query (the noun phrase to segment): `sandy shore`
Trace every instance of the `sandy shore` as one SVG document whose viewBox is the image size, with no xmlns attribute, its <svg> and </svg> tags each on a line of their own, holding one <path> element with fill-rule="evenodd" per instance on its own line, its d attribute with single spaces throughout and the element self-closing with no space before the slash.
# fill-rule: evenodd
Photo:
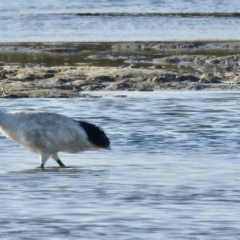
<svg viewBox="0 0 240 240">
<path fill-rule="evenodd" d="M 113 90 L 134 91 L 175 90 L 203 90 L 207 89 L 226 90 L 240 90 L 240 42 L 162 42 L 98 43 L 64 43 L 59 44 L 49 43 L 3 43 L 0 47 L 0 97 L 6 98 L 23 97 L 78 97 L 85 96 L 84 91 Z"/>
</svg>

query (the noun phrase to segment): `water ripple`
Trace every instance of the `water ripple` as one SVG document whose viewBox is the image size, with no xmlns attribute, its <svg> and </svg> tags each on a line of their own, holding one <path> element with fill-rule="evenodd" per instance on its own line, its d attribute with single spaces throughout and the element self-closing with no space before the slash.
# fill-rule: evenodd
<svg viewBox="0 0 240 240">
<path fill-rule="evenodd" d="M 44 99 L 40 104 L 38 99 L 8 99 L 1 102 L 1 109 L 34 108 L 62 113 L 75 118 L 87 120 L 104 127 L 112 142 L 112 151 L 104 152 L 86 152 L 73 155 L 61 154 L 62 159 L 69 168 L 59 170 L 54 161 L 49 161 L 46 170 L 37 169 L 38 156 L 27 152 L 5 138 L 0 137 L 2 149 L 0 153 L 1 164 L 0 185 L 1 208 L 0 231 L 2 238 L 7 239 L 116 239 L 223 239 L 238 238 L 240 234 L 239 227 L 239 207 L 240 199 L 239 176 L 240 164 L 239 143 L 240 124 L 238 119 L 239 107 L 236 103 L 239 95 L 233 92 L 170 92 L 132 93 L 128 92 L 126 98 L 119 99 L 110 93 L 105 93 L 103 98 L 83 99 Z"/>
</svg>

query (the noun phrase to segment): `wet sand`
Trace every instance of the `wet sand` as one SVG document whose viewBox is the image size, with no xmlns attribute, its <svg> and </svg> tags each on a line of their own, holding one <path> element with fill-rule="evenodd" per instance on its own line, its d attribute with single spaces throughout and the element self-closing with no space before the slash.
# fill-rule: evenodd
<svg viewBox="0 0 240 240">
<path fill-rule="evenodd" d="M 88 96 L 85 92 L 102 90 L 139 91 L 172 90 L 240 90 L 240 41 L 230 41 L 226 42 L 119 42 L 73 43 L 0 43 L 0 97 L 5 98 L 30 97 L 81 97 Z"/>
</svg>

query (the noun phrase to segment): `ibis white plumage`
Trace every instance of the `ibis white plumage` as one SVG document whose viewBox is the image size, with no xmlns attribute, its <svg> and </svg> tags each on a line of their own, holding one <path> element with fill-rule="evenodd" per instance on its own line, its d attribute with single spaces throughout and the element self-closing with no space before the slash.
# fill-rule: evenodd
<svg viewBox="0 0 240 240">
<path fill-rule="evenodd" d="M 95 125 L 82 121 L 77 121 L 69 117 L 58 114 L 38 111 L 22 111 L 10 112 L 0 111 L 0 129 L 3 135 L 27 149 L 40 155 L 40 167 L 44 168 L 45 164 L 50 157 L 58 163 L 60 167 L 66 167 L 59 158 L 58 152 L 74 153 L 87 150 L 109 149 L 110 145 L 110 141 L 102 129 Z"/>
</svg>

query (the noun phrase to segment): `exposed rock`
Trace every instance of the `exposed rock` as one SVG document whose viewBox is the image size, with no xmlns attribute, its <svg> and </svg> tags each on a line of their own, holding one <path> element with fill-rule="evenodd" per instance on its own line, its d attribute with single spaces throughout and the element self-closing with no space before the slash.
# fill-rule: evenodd
<svg viewBox="0 0 240 240">
<path fill-rule="evenodd" d="M 0 71 L 0 80 L 5 79 L 7 78 L 5 70 L 3 69 L 4 70 Z"/>
<path fill-rule="evenodd" d="M 236 75 L 233 79 L 235 83 L 236 82 L 238 84 L 240 84 L 240 75 Z"/>
<path fill-rule="evenodd" d="M 191 75 L 181 75 L 183 76 L 179 76 L 178 81 L 182 82 L 182 81 L 197 82 L 199 81 L 199 77 Z"/>
<path fill-rule="evenodd" d="M 30 81 L 35 80 L 35 75 L 32 73 L 28 73 L 24 72 L 26 73 L 18 73 L 14 78 L 15 80 L 22 81 Z"/>
<path fill-rule="evenodd" d="M 111 83 L 105 87 L 105 90 L 129 90 L 127 89 L 132 88 L 132 84 L 126 82 L 126 81 L 123 81 L 119 82 Z"/>
<path fill-rule="evenodd" d="M 116 79 L 114 77 L 106 75 L 99 75 L 101 76 L 96 76 L 94 80 L 96 81 L 105 82 L 112 82 Z"/>
<path fill-rule="evenodd" d="M 83 90 L 88 91 L 95 91 L 103 89 L 104 86 L 99 84 L 92 84 L 90 85 L 89 85 L 82 87 Z"/>
<path fill-rule="evenodd" d="M 220 83 L 222 82 L 222 78 L 221 78 L 217 76 L 212 75 L 214 74 L 209 73 L 208 74 L 204 74 L 200 77 L 199 82 L 200 83 Z"/>
<path fill-rule="evenodd" d="M 49 78 L 55 77 L 54 76 L 54 74 L 53 73 L 49 73 L 47 72 L 43 74 L 43 78 L 46 78 L 44 79 Z"/>
</svg>

